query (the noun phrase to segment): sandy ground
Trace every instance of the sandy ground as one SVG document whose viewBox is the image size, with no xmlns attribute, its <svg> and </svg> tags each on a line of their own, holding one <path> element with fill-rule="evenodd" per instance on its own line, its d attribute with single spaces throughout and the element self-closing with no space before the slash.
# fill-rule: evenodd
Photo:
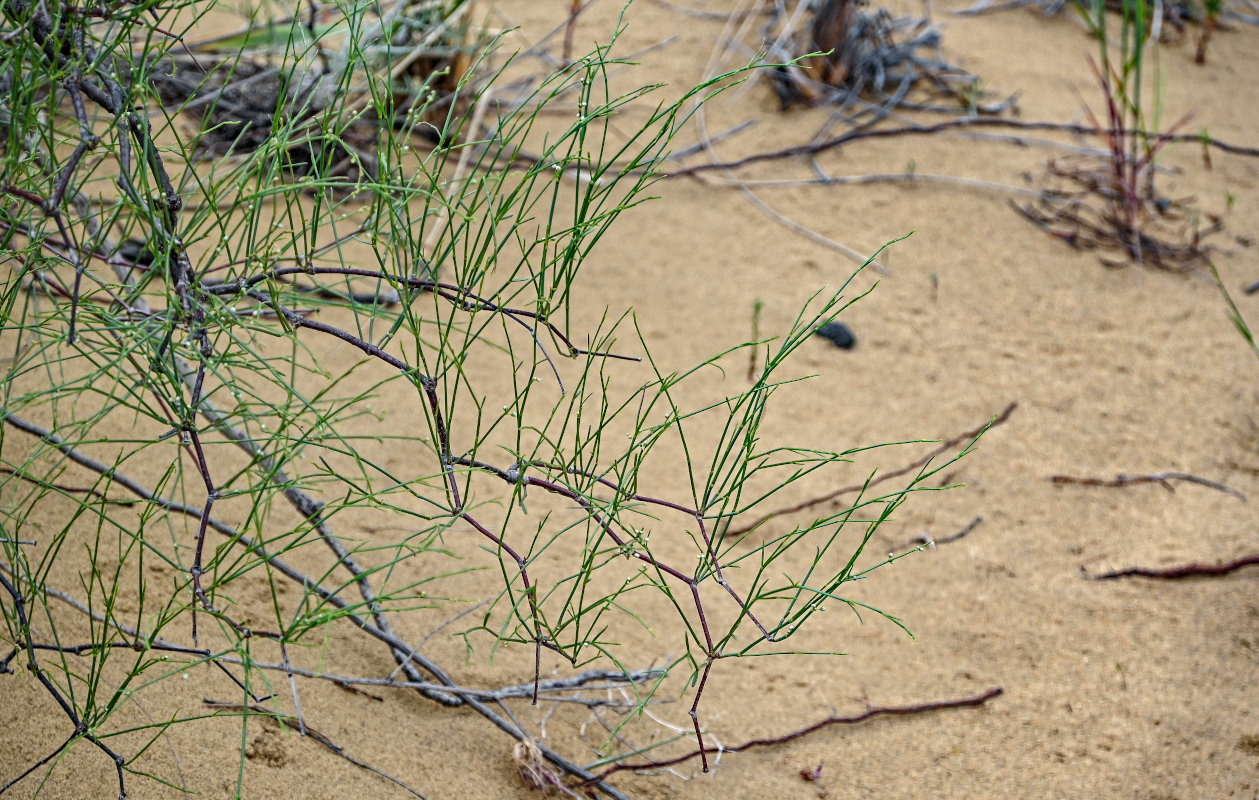
<svg viewBox="0 0 1259 800">
<path fill-rule="evenodd" d="M 964 488 L 914 497 L 870 543 L 871 563 L 923 532 L 942 538 L 983 517 L 968 536 L 880 569 L 852 592 L 857 599 L 904 619 L 915 639 L 882 619 L 829 611 L 798 646 L 847 652 L 843 657 L 792 657 L 720 663 L 705 697 L 706 723 L 723 745 L 786 733 L 834 713 L 964 698 L 999 686 L 1004 693 L 984 706 L 829 728 L 785 745 L 724 756 L 715 772 L 618 776 L 616 786 L 640 798 L 1127 798 L 1157 800 L 1259 796 L 1259 721 L 1252 704 L 1259 660 L 1259 606 L 1250 569 L 1211 579 L 1088 581 L 1081 570 L 1221 562 L 1259 551 L 1252 503 L 1199 485 L 1100 487 L 1054 484 L 1051 475 L 1099 477 L 1172 471 L 1196 474 L 1259 499 L 1259 364 L 1232 327 L 1218 289 L 1203 275 L 1109 268 L 1037 230 L 1009 207 L 1009 193 L 960 186 L 900 185 L 758 187 L 758 198 L 796 223 L 865 254 L 913 230 L 881 259 L 888 272 L 859 275 L 852 290 L 879 286 L 844 315 L 859 344 L 844 352 L 819 339 L 804 346 L 797 369 L 817 376 L 780 394 L 763 437 L 837 449 L 885 441 L 946 438 L 978 426 L 1014 402 L 1018 407 L 949 476 Z M 736 188 L 714 174 L 659 182 L 658 199 L 622 217 L 585 268 L 581 308 L 636 311 L 648 343 L 667 369 L 687 366 L 750 337 L 753 303 L 763 302 L 762 332 L 781 332 L 815 291 L 843 284 L 856 263 L 768 219 Z M 372 698 L 313 681 L 302 686 L 306 719 L 352 754 L 409 783 L 430 799 L 531 797 L 512 770 L 511 741 L 472 713 L 442 709 L 410 694 L 374 692 Z M 1069 13 L 1050 20 L 1028 10 L 962 20 L 938 7 L 946 53 L 999 94 L 1017 93 L 1023 120 L 1081 121 L 1081 98 L 1100 107 L 1085 57 L 1093 45 Z M 1167 120 L 1194 111 L 1189 130 L 1252 145 L 1259 122 L 1259 29 L 1217 34 L 1204 67 L 1193 64 L 1190 39 L 1160 48 Z M 951 134 L 857 142 L 818 157 L 836 175 L 913 171 L 1028 187 L 1054 151 Z M 1233 238 L 1259 231 L 1259 160 L 1215 152 L 1207 170 L 1195 145 L 1169 149 L 1162 189 L 1218 213 L 1235 197 L 1213 260 L 1246 316 L 1259 324 L 1259 300 L 1239 291 L 1259 275 L 1255 253 Z M 402 790 L 286 730 L 254 725 L 246 734 L 248 797 L 404 797 Z M 624 53 L 674 39 L 643 55 L 635 79 L 685 87 L 739 56 L 711 57 L 727 21 L 641 0 L 625 14 Z M 152 771 L 207 798 L 231 796 L 243 737 L 237 721 L 176 726 L 145 755 Z M 712 133 L 753 118 L 755 127 L 715 146 L 728 159 L 804 141 L 823 122 L 825 110 L 779 112 L 768 83 L 763 80 L 715 100 L 704 120 Z M 15 775 L 66 736 L 62 719 L 32 679 L 0 681 L 0 779 Z M 437 636 L 429 651 L 467 685 L 494 686 L 529 680 L 533 653 L 476 653 L 465 661 L 461 641 Z M 117 791 L 111 768 L 89 747 L 79 747 L 52 773 L 43 798 L 106 797 Z M 577 760 L 593 760 L 588 714 L 516 705 L 515 714 Z M 155 687 L 136 719 L 196 709 L 203 696 L 230 696 L 223 679 L 201 672 Z M 798 488 L 798 500 L 914 459 L 927 447 L 870 455 Z M 531 42 L 562 22 L 567 3 L 506 2 L 501 11 Z M 620 9 L 606 0 L 580 17 L 577 46 L 605 39 Z M 347 635 L 345 670 L 384 675 L 391 667 L 384 653 L 359 652 Z M 739 178 L 808 178 L 809 167 L 791 159 L 739 171 Z M 643 635 L 629 640 L 644 665 L 676 651 L 676 640 Z M 661 721 L 685 727 L 688 699 L 656 708 Z M 176 790 L 132 777 L 134 797 L 176 796 Z M 630 733 L 641 742 L 664 733 L 664 725 L 645 720 Z M 464 597 L 492 587 L 492 577 L 469 577 Z M 656 477 L 663 492 L 683 473 L 665 468 Z M 39 783 L 27 779 L 12 794 L 30 797 Z"/>
</svg>

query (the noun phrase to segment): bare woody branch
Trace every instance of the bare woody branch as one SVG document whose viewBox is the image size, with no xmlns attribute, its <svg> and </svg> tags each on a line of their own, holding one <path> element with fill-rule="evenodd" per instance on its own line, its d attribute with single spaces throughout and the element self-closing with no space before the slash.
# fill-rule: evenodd
<svg viewBox="0 0 1259 800">
<path fill-rule="evenodd" d="M 1252 555 L 1219 564 L 1204 564 L 1194 563 L 1168 568 L 1156 568 L 1134 567 L 1096 574 L 1091 574 L 1082 568 L 1082 573 L 1086 579 L 1099 581 L 1135 577 L 1169 580 L 1198 577 L 1216 577 L 1228 575 L 1248 566 L 1259 564 L 1259 555 Z"/>
<path fill-rule="evenodd" d="M 860 714 L 849 716 L 831 716 L 805 727 L 780 736 L 751 740 L 735 746 L 710 749 L 709 753 L 730 752 L 737 753 L 756 748 L 774 746 L 793 741 L 834 725 L 848 725 L 857 724 L 882 716 L 900 716 L 920 714 L 943 710 L 980 706 L 1005 693 L 1001 687 L 995 687 L 981 694 L 956 700 L 940 701 L 907 706 L 873 707 Z M 656 761 L 629 763 L 618 763 L 599 773 L 599 778 L 604 779 L 618 772 L 630 770 L 658 769 L 683 763 L 703 755 L 698 749 L 682 756 Z"/>
<path fill-rule="evenodd" d="M 1184 482 L 1196 484 L 1228 494 L 1245 502 L 1246 498 L 1243 493 L 1224 484 L 1195 475 L 1181 472 L 1164 472 L 1138 475 L 1130 475 L 1121 473 L 1111 480 L 1092 477 L 1081 477 L 1058 474 L 1050 476 L 1049 480 L 1058 485 L 1077 485 L 1112 488 L 1120 488 L 1135 484 L 1156 483 L 1168 491 L 1174 493 L 1175 489 L 1173 482 Z"/>
</svg>

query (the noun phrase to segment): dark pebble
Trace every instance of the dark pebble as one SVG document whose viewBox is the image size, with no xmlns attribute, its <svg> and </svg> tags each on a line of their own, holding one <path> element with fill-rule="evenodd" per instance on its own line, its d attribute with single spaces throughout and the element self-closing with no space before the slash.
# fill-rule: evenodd
<svg viewBox="0 0 1259 800">
<path fill-rule="evenodd" d="M 831 322 L 817 329 L 816 334 L 825 338 L 838 347 L 845 349 L 852 349 L 855 345 L 855 337 L 851 330 L 846 324 L 839 322 Z"/>
</svg>

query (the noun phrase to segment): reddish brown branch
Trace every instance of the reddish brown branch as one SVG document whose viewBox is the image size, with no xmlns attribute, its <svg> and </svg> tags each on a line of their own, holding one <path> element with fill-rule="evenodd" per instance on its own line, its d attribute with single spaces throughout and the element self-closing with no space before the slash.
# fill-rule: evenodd
<svg viewBox="0 0 1259 800">
<path fill-rule="evenodd" d="M 562 61 L 567 64 L 572 62 L 573 41 L 578 17 L 584 9 L 586 4 L 581 0 L 570 0 L 570 8 L 568 18 L 566 22 L 561 55 Z"/>
<path fill-rule="evenodd" d="M 1155 579 L 1178 579 L 1192 577 L 1208 577 L 1228 575 L 1247 566 L 1259 564 L 1259 555 L 1250 555 L 1225 563 L 1214 565 L 1193 563 L 1176 567 L 1160 569 L 1139 567 L 1134 567 L 1093 575 L 1082 569 L 1084 576 L 1090 580 L 1110 580 L 1129 577 L 1141 577 Z"/>
<path fill-rule="evenodd" d="M 1155 137 L 1148 132 L 1137 130 L 1103 130 L 1087 125 L 1041 122 L 989 117 L 965 117 L 943 121 L 929 125 L 911 125 L 893 128 L 852 130 L 828 139 L 755 154 L 731 161 L 702 163 L 668 172 L 667 177 L 678 177 L 711 171 L 730 170 L 756 163 L 782 160 L 812 155 L 842 146 L 851 142 L 866 139 L 919 135 L 929 135 L 953 129 L 989 128 L 1000 127 L 1027 130 L 1045 130 L 1087 136 L 1106 136 L 1115 135 Z M 1165 137 L 1167 142 L 1190 142 L 1202 144 L 1236 155 L 1259 156 L 1259 148 L 1238 146 L 1214 138 L 1191 134 L 1178 134 Z"/>
<path fill-rule="evenodd" d="M 803 737 L 830 726 L 840 724 L 857 724 L 881 716 L 903 716 L 956 708 L 979 706 L 1004 693 L 1003 687 L 995 687 L 979 695 L 960 699 L 907 706 L 873 707 L 860 714 L 842 717 L 833 715 L 801 729 L 776 737 L 754 739 L 736 746 L 693 751 L 675 758 L 643 763 L 621 763 L 612 766 L 597 775 L 595 779 L 602 780 L 617 772 L 633 770 L 656 769 L 676 765 L 710 753 L 730 752 L 737 753 L 755 748 L 783 744 Z"/>
</svg>

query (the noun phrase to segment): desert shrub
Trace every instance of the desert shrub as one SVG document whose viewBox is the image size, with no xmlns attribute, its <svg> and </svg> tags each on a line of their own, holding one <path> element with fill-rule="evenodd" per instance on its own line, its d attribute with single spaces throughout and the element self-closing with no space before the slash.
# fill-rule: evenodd
<svg viewBox="0 0 1259 800">
<path fill-rule="evenodd" d="M 816 518 L 726 535 L 732 522 L 849 453 L 763 442 L 757 434 L 790 355 L 846 305 L 840 294 L 817 295 L 788 331 L 766 343 L 754 380 L 713 398 L 687 389 L 700 373 L 747 357 L 738 347 L 679 373 L 660 367 L 629 320 L 581 307 L 574 289 L 583 262 L 620 214 L 646 198 L 662 156 L 694 105 L 739 76 L 731 73 L 663 102 L 656 87 L 616 90 L 609 44 L 527 85 L 503 85 L 456 3 L 421 36 L 407 7 L 343 6 L 331 25 L 300 16 L 272 27 L 267 52 L 252 38 L 211 56 L 184 41 L 200 28 L 201 4 L 120 5 L 103 12 L 55 3 L 7 0 L 3 109 L 4 346 L 0 603 L 5 621 L 3 671 L 27 665 L 66 717 L 64 742 L 7 783 L 56 766 L 65 749 L 87 743 L 114 759 L 121 796 L 131 776 L 149 774 L 144 752 L 165 729 L 214 713 L 272 717 L 306 733 L 295 680 L 335 672 L 339 653 L 324 651 L 329 628 L 354 629 L 381 648 L 383 684 L 407 686 L 442 704 L 468 706 L 521 740 L 530 734 L 460 686 L 393 622 L 459 595 L 458 577 L 470 568 L 494 568 L 500 588 L 458 629 L 473 649 L 515 643 L 557 654 L 575 668 L 600 661 L 641 686 L 634 703 L 645 706 L 670 671 L 686 676 L 696 737 L 703 742 L 700 699 L 718 661 L 791 649 L 789 641 L 827 602 L 864 610 L 843 588 L 871 571 L 856 561 L 873 533 L 937 468 L 916 470 L 894 491 L 866 492 Z M 194 669 L 228 673 L 241 693 L 235 710 L 186 710 L 139 726 L 119 716 L 132 697 Z M 645 625 L 672 639 L 677 657 L 661 669 L 637 673 L 617 645 L 621 627 Z M 659 460 L 682 460 L 688 480 L 658 498 L 643 487 Z M 674 617 L 645 620 L 636 600 L 662 593 Z M 629 105 L 651 108 L 630 131 L 610 124 Z M 591 774 L 544 747 L 540 757 L 579 779 Z M 432 72 L 399 69 L 424 57 Z"/>
</svg>

